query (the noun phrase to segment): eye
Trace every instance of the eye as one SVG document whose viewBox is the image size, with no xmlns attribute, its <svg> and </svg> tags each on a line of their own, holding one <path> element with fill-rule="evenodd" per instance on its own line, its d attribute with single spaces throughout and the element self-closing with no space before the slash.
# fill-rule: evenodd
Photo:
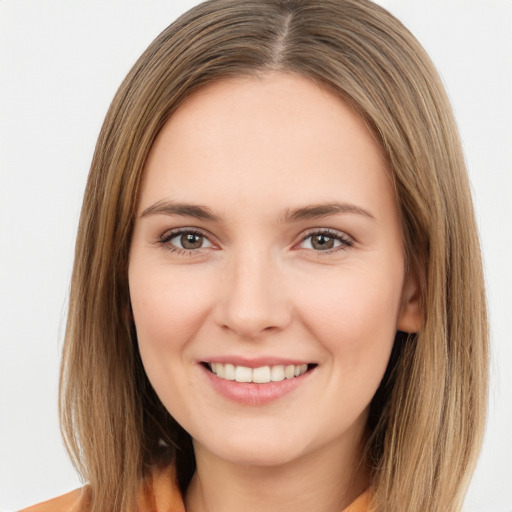
<svg viewBox="0 0 512 512">
<path fill-rule="evenodd" d="M 190 229 L 181 229 L 165 233 L 159 240 L 160 244 L 172 252 L 175 251 L 180 251 L 180 253 L 189 253 L 197 251 L 201 249 L 213 247 L 213 245 L 205 235 L 198 231 Z"/>
<path fill-rule="evenodd" d="M 331 230 L 321 230 L 306 235 L 303 239 L 300 245 L 301 248 L 313 250 L 317 252 L 322 252 L 327 253 L 334 252 L 338 250 L 342 250 L 353 245 L 353 241 L 345 235 L 339 232 Z"/>
</svg>

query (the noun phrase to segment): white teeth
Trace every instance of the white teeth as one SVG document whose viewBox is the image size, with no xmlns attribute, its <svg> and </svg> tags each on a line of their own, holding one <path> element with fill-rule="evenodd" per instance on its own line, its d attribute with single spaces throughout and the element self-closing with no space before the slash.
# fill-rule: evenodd
<svg viewBox="0 0 512 512">
<path fill-rule="evenodd" d="M 285 379 L 284 366 L 280 365 L 276 365 L 278 366 L 273 366 L 271 370 L 271 380 L 275 382 L 284 380 Z"/>
<path fill-rule="evenodd" d="M 254 368 L 250 368 L 242 366 L 237 366 L 228 363 L 224 364 L 220 363 L 209 363 L 210 370 L 220 378 L 228 380 L 235 380 L 242 383 L 263 383 L 276 382 L 300 376 L 306 372 L 308 368 L 308 364 L 296 365 L 286 365 L 265 366 Z"/>
<path fill-rule="evenodd" d="M 235 380 L 238 382 L 246 382 L 244 383 L 252 382 L 253 372 L 254 371 L 250 368 L 245 367 L 241 366 L 236 366 L 235 369 Z"/>
<path fill-rule="evenodd" d="M 232 364 L 225 364 L 224 367 L 224 378 L 228 380 L 235 380 L 235 366 Z"/>
<path fill-rule="evenodd" d="M 224 365 L 220 364 L 216 363 L 218 364 L 215 364 L 215 369 L 213 370 L 219 377 L 224 378 L 225 378 L 225 374 Z"/>
<path fill-rule="evenodd" d="M 263 366 L 265 367 L 260 367 L 252 369 L 252 382 L 261 383 L 267 383 L 271 381 L 271 371 L 269 366 Z"/>
<path fill-rule="evenodd" d="M 289 365 L 288 367 L 287 365 L 284 372 L 286 380 L 294 377 L 294 373 L 295 369 L 294 365 Z"/>
</svg>

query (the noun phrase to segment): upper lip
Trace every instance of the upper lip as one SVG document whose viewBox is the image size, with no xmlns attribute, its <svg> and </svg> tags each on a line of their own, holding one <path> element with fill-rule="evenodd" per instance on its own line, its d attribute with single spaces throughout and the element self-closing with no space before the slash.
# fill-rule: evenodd
<svg viewBox="0 0 512 512">
<path fill-rule="evenodd" d="M 215 356 L 213 357 L 204 359 L 200 362 L 207 363 L 212 363 L 231 364 L 235 366 L 241 366 L 251 368 L 256 368 L 266 366 L 272 366 L 281 365 L 286 366 L 291 365 L 314 364 L 312 361 L 302 359 L 288 358 L 268 356 L 269 357 L 264 356 L 255 358 L 248 358 L 237 356 Z"/>
</svg>

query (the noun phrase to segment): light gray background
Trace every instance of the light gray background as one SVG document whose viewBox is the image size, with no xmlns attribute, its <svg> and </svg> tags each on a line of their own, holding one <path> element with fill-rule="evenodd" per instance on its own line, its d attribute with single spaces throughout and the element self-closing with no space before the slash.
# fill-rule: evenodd
<svg viewBox="0 0 512 512">
<path fill-rule="evenodd" d="M 82 194 L 96 139 L 112 95 L 135 60 L 156 35 L 176 17 L 198 1 L 185 0 L 0 0 L 0 403 L 0 507 L 10 511 L 60 494 L 80 485 L 62 447 L 57 418 L 57 379 L 74 242 Z M 512 199 L 512 0 L 379 0 L 411 29 L 430 53 L 445 82 L 458 119 L 471 176 L 482 239 L 492 325 L 493 357 L 490 414 L 483 452 L 466 501 L 466 512 L 512 512 L 512 345 L 508 328 L 512 301 Z"/>
</svg>

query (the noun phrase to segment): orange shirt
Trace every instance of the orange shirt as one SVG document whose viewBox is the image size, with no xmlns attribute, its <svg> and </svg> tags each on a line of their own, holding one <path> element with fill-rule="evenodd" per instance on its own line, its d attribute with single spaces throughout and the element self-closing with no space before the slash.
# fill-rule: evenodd
<svg viewBox="0 0 512 512">
<path fill-rule="evenodd" d="M 152 484 L 149 491 L 139 498 L 139 510 L 146 512 L 186 512 L 181 494 L 175 482 L 175 476 L 174 472 L 166 472 L 152 476 Z M 86 486 L 64 495 L 25 509 L 19 512 L 81 512 L 87 509 L 86 505 L 88 497 L 88 488 Z M 368 490 L 360 496 L 351 504 L 341 512 L 370 512 L 370 494 Z"/>
</svg>

